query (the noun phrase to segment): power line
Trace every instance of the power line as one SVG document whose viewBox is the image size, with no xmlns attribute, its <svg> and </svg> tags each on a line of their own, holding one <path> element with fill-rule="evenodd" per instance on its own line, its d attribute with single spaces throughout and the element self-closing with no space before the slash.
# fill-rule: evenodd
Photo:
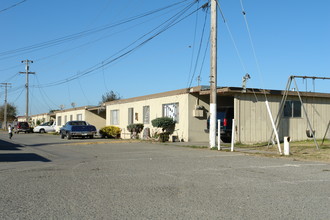
<svg viewBox="0 0 330 220">
<path fill-rule="evenodd" d="M 8 7 L 4 9 L 0 10 L 0 14 L 1 13 L 5 11 L 15 7 L 25 2 L 26 1 L 28 0 L 22 0 L 22 1 Z"/>
<path fill-rule="evenodd" d="M 236 43 L 230 28 L 228 24 L 227 20 L 222 10 L 219 2 L 218 1 L 217 5 L 220 13 L 222 17 L 224 23 L 226 27 L 230 37 L 235 49 L 237 55 L 244 71 L 246 73 L 248 72 L 245 64 L 244 63 L 239 51 Z"/>
<path fill-rule="evenodd" d="M 5 57 L 1 59 L 4 59 L 12 57 L 7 55 L 16 54 L 23 54 L 27 52 L 33 52 L 42 49 L 48 48 L 52 46 L 56 46 L 63 43 L 70 41 L 71 41 L 97 33 L 112 28 L 146 17 L 162 11 L 166 10 L 183 3 L 184 2 L 188 1 L 189 0 L 184 0 L 158 9 L 152 10 L 136 16 L 131 17 L 125 20 L 123 20 L 113 24 L 109 24 L 101 27 L 91 29 L 83 31 L 73 34 L 62 37 L 48 41 L 20 48 L 12 50 L 6 51 L 0 53 L 0 57 Z M 8 56 L 6 57 L 3 56 Z"/>
<path fill-rule="evenodd" d="M 204 37 L 205 30 L 207 18 L 208 16 L 206 15 L 208 15 L 206 11 L 204 19 L 204 23 L 202 31 L 201 40 L 200 38 L 199 46 L 198 50 L 195 64 L 193 74 L 192 76 L 188 87 L 192 86 L 191 85 L 196 72 L 198 61 L 200 54 L 201 50 Z"/>
<path fill-rule="evenodd" d="M 264 96 L 265 94 L 266 101 L 267 99 L 266 93 L 264 88 L 265 88 L 262 76 L 261 70 L 258 59 L 256 53 L 254 45 L 252 38 L 251 32 L 250 30 L 246 16 L 246 12 L 243 6 L 243 4 L 242 0 L 240 0 L 242 12 L 244 19 L 246 27 L 249 37 L 250 43 L 253 53 L 259 75 L 262 85 Z"/>
<path fill-rule="evenodd" d="M 147 33 L 143 35 L 133 42 L 113 55 L 97 64 L 83 71 L 65 79 L 54 82 L 41 85 L 36 85 L 37 88 L 42 87 L 49 87 L 58 85 L 63 84 L 68 82 L 79 78 L 96 71 L 130 54 L 140 48 L 153 39 L 170 28 L 174 26 L 183 20 L 195 13 L 204 7 L 202 6 L 184 16 L 183 15 L 192 7 L 195 2 L 193 2 L 181 11 L 177 13 L 157 27 L 153 29 Z M 134 47 L 130 49 L 129 48 L 148 35 L 156 31 L 157 32 L 151 36 Z M 120 54 L 116 57 L 113 57 L 118 54 Z"/>
</svg>

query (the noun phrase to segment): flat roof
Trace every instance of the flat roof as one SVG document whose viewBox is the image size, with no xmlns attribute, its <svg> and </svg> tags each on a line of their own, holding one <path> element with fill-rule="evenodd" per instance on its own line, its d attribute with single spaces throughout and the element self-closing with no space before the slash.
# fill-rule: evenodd
<svg viewBox="0 0 330 220">
<path fill-rule="evenodd" d="M 104 105 L 110 105 L 126 103 L 151 99 L 164 97 L 176 95 L 187 94 L 191 94 L 196 93 L 200 95 L 210 95 L 210 86 L 198 86 L 196 87 L 187 88 L 158 93 L 136 97 L 105 102 Z M 285 94 L 285 90 L 274 90 L 255 88 L 246 88 L 245 92 L 242 87 L 217 87 L 217 94 L 222 96 L 226 95 L 245 94 L 254 94 L 265 95 L 263 94 L 270 95 L 277 95 L 282 96 Z M 325 93 L 303 92 L 299 91 L 300 95 L 304 97 L 315 97 L 330 98 L 330 93 Z M 288 91 L 288 96 L 298 96 L 298 91 Z"/>
</svg>

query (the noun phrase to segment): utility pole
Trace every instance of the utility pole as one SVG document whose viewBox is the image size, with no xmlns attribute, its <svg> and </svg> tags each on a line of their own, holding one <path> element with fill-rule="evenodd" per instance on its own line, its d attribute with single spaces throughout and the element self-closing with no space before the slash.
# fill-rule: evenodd
<svg viewBox="0 0 330 220">
<path fill-rule="evenodd" d="M 216 143 L 216 135 L 217 103 L 217 0 L 211 0 L 211 33 L 210 37 L 211 45 L 210 51 L 211 55 L 210 86 L 210 119 L 209 140 L 210 148 L 212 148 L 216 146 L 215 141 Z"/>
<path fill-rule="evenodd" d="M 26 122 L 28 122 L 29 116 L 29 78 L 29 74 L 35 74 L 35 72 L 29 72 L 29 63 L 34 63 L 32 62 L 34 61 L 26 59 L 28 60 L 24 60 L 20 62 L 26 64 L 26 71 L 24 72 L 20 72 L 18 73 L 25 74 L 26 74 L 26 86 L 25 84 L 26 90 Z"/>
<path fill-rule="evenodd" d="M 10 83 L 0 83 L 1 87 L 5 87 L 5 93 L 4 108 L 4 129 L 7 130 L 7 88 L 12 84 Z"/>
</svg>

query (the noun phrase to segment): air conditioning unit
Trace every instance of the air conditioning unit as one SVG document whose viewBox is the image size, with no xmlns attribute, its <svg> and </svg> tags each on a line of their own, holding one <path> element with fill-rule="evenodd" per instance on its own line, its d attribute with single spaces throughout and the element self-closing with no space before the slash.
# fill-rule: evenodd
<svg viewBox="0 0 330 220">
<path fill-rule="evenodd" d="M 193 117 L 200 118 L 204 117 L 204 110 L 202 109 L 196 109 L 194 110 L 193 111 Z"/>
</svg>

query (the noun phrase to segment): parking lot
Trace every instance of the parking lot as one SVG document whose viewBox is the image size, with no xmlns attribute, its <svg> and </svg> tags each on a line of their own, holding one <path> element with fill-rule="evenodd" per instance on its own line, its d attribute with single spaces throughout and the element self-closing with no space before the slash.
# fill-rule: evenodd
<svg viewBox="0 0 330 220">
<path fill-rule="evenodd" d="M 186 148 L 169 144 L 164 144 L 106 140 L 85 140 L 81 139 L 63 140 L 58 136 L 46 134 L 16 134 L 11 141 L 3 131 L 0 135 L 0 219 L 7 219 L 203 219 L 328 219 L 330 214 L 329 208 L 330 196 L 330 163 L 295 161 L 277 158 L 268 158 L 251 156 L 238 152 L 212 151 L 208 149 L 200 149 Z"/>
</svg>

